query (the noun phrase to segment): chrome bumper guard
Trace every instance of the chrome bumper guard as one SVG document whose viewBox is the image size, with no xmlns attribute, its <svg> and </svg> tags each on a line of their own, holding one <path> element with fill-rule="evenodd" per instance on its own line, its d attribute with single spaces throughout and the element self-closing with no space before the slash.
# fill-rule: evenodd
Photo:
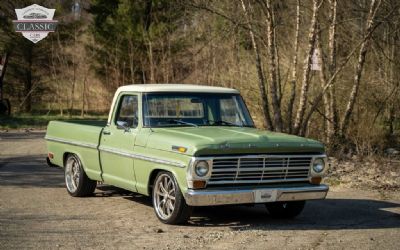
<svg viewBox="0 0 400 250">
<path fill-rule="evenodd" d="M 296 187 L 282 187 L 245 189 L 237 189 L 229 190 L 225 189 L 215 190 L 195 190 L 189 189 L 184 196 L 187 204 L 191 206 L 208 206 L 219 205 L 238 204 L 261 203 L 284 201 L 309 200 L 324 199 L 326 196 L 329 189 L 328 185 L 319 185 L 313 186 Z"/>
</svg>

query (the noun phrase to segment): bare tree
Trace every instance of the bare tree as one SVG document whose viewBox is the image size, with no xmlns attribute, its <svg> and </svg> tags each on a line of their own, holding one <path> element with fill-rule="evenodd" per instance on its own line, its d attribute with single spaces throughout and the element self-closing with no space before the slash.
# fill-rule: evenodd
<svg viewBox="0 0 400 250">
<path fill-rule="evenodd" d="M 304 64 L 304 70 L 303 75 L 301 92 L 299 100 L 299 105 L 297 111 L 296 118 L 294 126 L 294 131 L 293 129 L 294 134 L 300 134 L 306 108 L 308 97 L 308 91 L 309 87 L 310 79 L 311 59 L 314 51 L 317 32 L 318 17 L 318 13 L 323 1 L 319 2 L 317 0 L 313 0 L 313 9 L 311 22 L 309 31 L 308 40 L 308 46 L 306 52 L 307 52 L 306 57 Z"/>
<path fill-rule="evenodd" d="M 268 55 L 269 77 L 269 86 L 273 110 L 274 124 L 276 131 L 282 131 L 283 127 L 283 123 L 282 119 L 280 101 L 279 88 L 280 84 L 278 81 L 279 77 L 278 76 L 279 72 L 278 67 L 278 57 L 277 50 L 275 29 L 274 10 L 271 4 L 271 0 L 262 0 L 258 2 L 260 2 L 264 13 L 266 17 L 267 35 L 267 49 Z"/>
<path fill-rule="evenodd" d="M 374 29 L 378 27 L 376 24 L 370 31 L 370 32 L 366 34 L 359 44 L 353 48 L 351 52 L 350 52 L 336 69 L 336 70 L 327 82 L 323 87 L 320 93 L 317 95 L 315 97 L 311 103 L 312 105 L 309 111 L 305 117 L 302 126 L 302 131 L 305 132 L 307 128 L 308 124 L 309 121 L 312 115 L 316 110 L 320 102 L 327 91 L 332 87 L 335 82 L 336 78 L 338 75 L 345 67 L 352 57 L 357 51 L 357 50 L 370 36 L 373 33 Z"/>
<path fill-rule="evenodd" d="M 255 55 L 256 64 L 258 79 L 258 86 L 260 91 L 260 95 L 262 103 L 262 109 L 264 117 L 263 122 L 264 120 L 264 125 L 267 129 L 272 130 L 273 130 L 273 126 L 270 114 L 268 103 L 268 98 L 265 89 L 265 84 L 264 86 L 265 79 L 264 74 L 262 69 L 262 65 L 259 48 L 255 39 L 255 37 L 253 31 L 252 23 L 244 1 L 245 0 L 240 0 L 241 2 L 242 7 L 246 20 L 253 48 Z"/>
<path fill-rule="evenodd" d="M 293 108 L 296 95 L 297 75 L 298 54 L 299 46 L 299 40 L 300 18 L 300 0 L 297 0 L 296 11 L 296 25 L 295 32 L 294 49 L 292 70 L 290 83 L 291 85 L 291 89 L 290 96 L 287 108 L 287 114 L 288 132 L 291 133 L 292 131 Z"/>
<path fill-rule="evenodd" d="M 327 83 L 327 78 L 328 80 L 325 64 L 326 66 L 323 50 L 321 38 L 321 31 L 318 24 L 317 28 L 318 27 L 316 43 L 319 53 L 318 52 L 318 57 L 321 67 L 319 72 L 320 74 L 320 79 L 321 87 L 323 88 Z M 331 111 L 330 102 L 331 96 L 329 91 L 326 91 L 323 96 L 323 100 L 325 115 L 325 120 L 324 118 L 326 131 L 325 134 L 325 140 L 329 143 L 330 134 L 331 134 L 333 129 L 332 126 L 331 115 Z M 303 134 L 306 131 L 302 131 Z"/>
<path fill-rule="evenodd" d="M 371 32 L 374 28 L 374 21 L 376 14 L 381 2 L 380 0 L 372 0 L 370 6 L 368 15 L 367 20 L 365 33 L 370 35 L 364 41 L 361 45 L 359 52 L 358 60 L 354 77 L 354 81 L 353 85 L 344 115 L 344 117 L 341 126 L 341 134 L 344 135 L 349 125 L 350 120 L 353 110 L 358 94 L 360 85 L 360 81 L 365 62 L 366 55 L 367 53 L 371 38 L 372 32 Z"/>
<path fill-rule="evenodd" d="M 56 94 L 55 96 L 58 102 L 59 112 L 60 112 L 60 116 L 63 116 L 63 96 L 61 88 L 61 83 L 58 76 L 58 69 L 56 61 L 56 53 L 54 47 L 54 41 L 52 38 L 51 45 L 51 74 L 53 83 L 57 84 L 56 85 Z"/>
<path fill-rule="evenodd" d="M 333 77 L 332 76 L 336 70 L 336 56 L 337 58 L 336 40 L 337 10 L 337 0 L 329 0 L 330 7 L 329 16 L 329 40 L 328 44 L 329 48 L 328 64 L 329 73 L 329 77 Z M 329 89 L 329 106 L 330 114 L 328 123 L 328 142 L 337 134 L 339 127 L 336 93 L 335 89 L 335 85 L 332 85 Z"/>
</svg>

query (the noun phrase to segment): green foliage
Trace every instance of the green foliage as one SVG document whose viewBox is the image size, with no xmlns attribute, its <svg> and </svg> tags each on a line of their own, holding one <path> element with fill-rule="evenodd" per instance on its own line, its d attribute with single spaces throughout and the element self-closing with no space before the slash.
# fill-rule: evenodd
<svg viewBox="0 0 400 250">
<path fill-rule="evenodd" d="M 18 110 L 23 110 L 30 113 L 33 104 L 42 102 L 42 96 L 50 90 L 42 83 L 50 78 L 52 54 L 51 52 L 53 40 L 57 40 L 56 35 L 62 43 L 66 43 L 71 40 L 71 29 L 72 25 L 64 23 L 61 19 L 58 26 L 56 34 L 50 33 L 47 38 L 35 44 L 24 37 L 19 33 L 15 32 L 11 21 L 16 19 L 15 8 L 23 8 L 34 3 L 50 8 L 56 8 L 55 19 L 59 16 L 64 16 L 70 12 L 70 7 L 73 1 L 72 0 L 60 2 L 56 1 L 32 1 L 19 0 L 15 1 L 7 1 L 0 5 L 0 43 L 0 53 L 7 51 L 10 56 L 6 74 L 4 80 L 4 92 L 13 94 L 8 94 L 12 102 L 12 106 L 17 107 Z"/>
<path fill-rule="evenodd" d="M 156 64 L 167 50 L 172 53 L 180 50 L 174 50 L 175 47 L 182 48 L 182 41 L 176 40 L 171 43 L 169 36 L 179 27 L 179 21 L 182 17 L 183 8 L 176 1 L 160 0 L 143 0 L 139 1 L 119 0 L 95 0 L 88 11 L 93 15 L 93 22 L 91 30 L 98 45 L 95 49 L 97 53 L 97 73 L 101 76 L 106 78 L 115 85 L 120 85 L 123 78 L 135 82 L 139 81 L 144 82 L 143 75 L 149 75 L 147 67 L 142 67 L 143 64 Z M 113 75 L 107 75 L 107 72 L 112 72 Z"/>
</svg>

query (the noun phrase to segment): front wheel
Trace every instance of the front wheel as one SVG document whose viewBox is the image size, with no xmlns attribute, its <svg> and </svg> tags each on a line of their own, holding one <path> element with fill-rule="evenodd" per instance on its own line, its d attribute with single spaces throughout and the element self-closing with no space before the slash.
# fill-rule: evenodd
<svg viewBox="0 0 400 250">
<path fill-rule="evenodd" d="M 268 203 L 265 204 L 268 211 L 271 216 L 277 218 L 293 218 L 299 215 L 302 211 L 305 205 L 305 201 L 288 201 L 284 202 L 280 202 Z"/>
<path fill-rule="evenodd" d="M 70 154 L 67 158 L 64 165 L 65 175 L 65 182 L 67 190 L 70 195 L 74 197 L 82 197 L 92 195 L 96 187 L 97 182 L 89 179 L 86 174 L 79 159 L 76 155 Z"/>
<path fill-rule="evenodd" d="M 152 196 L 153 200 L 153 204 L 156 215 L 160 221 L 166 224 L 179 224 L 187 222 L 190 216 L 192 209 L 191 207 L 187 205 L 185 201 L 181 191 L 173 175 L 169 172 L 161 171 L 156 177 L 154 182 Z"/>
</svg>

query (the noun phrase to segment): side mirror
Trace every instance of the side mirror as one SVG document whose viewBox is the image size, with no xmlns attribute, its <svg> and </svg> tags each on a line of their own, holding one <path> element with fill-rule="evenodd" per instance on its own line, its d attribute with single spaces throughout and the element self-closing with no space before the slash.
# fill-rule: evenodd
<svg viewBox="0 0 400 250">
<path fill-rule="evenodd" d="M 130 130 L 129 124 L 127 122 L 123 121 L 117 121 L 117 129 L 122 129 L 126 132 L 129 132 Z"/>
</svg>

